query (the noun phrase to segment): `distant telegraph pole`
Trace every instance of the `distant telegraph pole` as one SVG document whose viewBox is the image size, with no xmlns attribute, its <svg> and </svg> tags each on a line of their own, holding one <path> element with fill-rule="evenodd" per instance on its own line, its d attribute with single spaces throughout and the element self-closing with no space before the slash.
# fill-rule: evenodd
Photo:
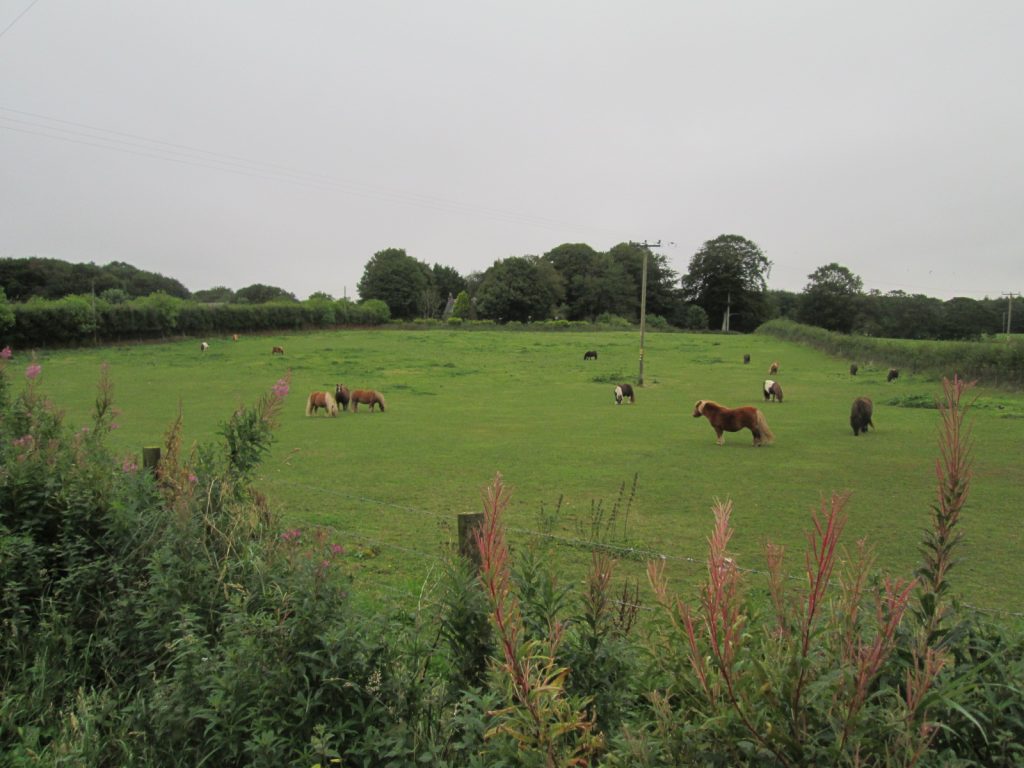
<svg viewBox="0 0 1024 768">
<path fill-rule="evenodd" d="M 1022 294 L 1012 292 L 1000 294 L 1008 298 L 1008 309 L 1006 315 L 1006 332 L 1007 336 L 1006 341 L 1009 344 L 1012 327 L 1012 311 L 1013 301 L 1015 297 L 1018 297 Z"/>
<path fill-rule="evenodd" d="M 640 338 L 638 386 L 644 386 L 644 344 L 647 284 L 648 256 L 649 250 L 653 248 L 659 248 L 662 246 L 661 239 L 654 243 L 645 242 L 631 244 L 643 248 L 643 251 L 640 320 Z"/>
</svg>

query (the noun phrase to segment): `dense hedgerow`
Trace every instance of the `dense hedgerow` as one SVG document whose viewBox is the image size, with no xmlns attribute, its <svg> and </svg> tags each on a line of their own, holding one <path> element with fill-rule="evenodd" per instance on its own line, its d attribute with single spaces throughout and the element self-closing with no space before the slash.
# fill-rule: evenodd
<svg viewBox="0 0 1024 768">
<path fill-rule="evenodd" d="M 880 576 L 865 543 L 842 548 L 845 497 L 835 496 L 813 514 L 800 579 L 786 579 L 782 549 L 766 543 L 766 590 L 751 589 L 752 575 L 730 557 L 730 503 L 715 504 L 706 583 L 694 599 L 673 594 L 661 563 L 649 565 L 650 594 L 615 583 L 616 560 L 597 539 L 583 589 L 560 584 L 552 551 L 526 548 L 513 556 L 502 519 L 510 497 L 499 476 L 484 496 L 484 523 L 476 535 L 481 566 L 453 554 L 417 612 L 363 615 L 353 607 L 343 568 L 345 545 L 319 530 L 282 530 L 250 480 L 270 442 L 289 381 L 279 381 L 254 405 L 229 415 L 217 443 L 185 449 L 179 421 L 169 427 L 162 460 L 154 472 L 107 450 L 105 438 L 117 418 L 111 381 L 102 373 L 91 424 L 72 430 L 45 397 L 44 372 L 32 363 L 19 389 L 9 369 L 0 368 L 0 750 L 5 765 L 230 766 L 803 766 L 1018 765 L 1024 758 L 1024 637 L 1019 626 L 995 624 L 958 610 L 950 576 L 971 479 L 969 427 L 964 425 L 963 382 L 948 383 L 940 409 L 942 438 L 931 524 L 921 542 L 922 564 L 913 579 Z"/>
<path fill-rule="evenodd" d="M 1024 345 L 1017 340 L 1009 344 L 1001 342 L 932 341 L 878 338 L 832 332 L 821 328 L 800 324 L 787 319 L 776 319 L 761 325 L 756 332 L 807 345 L 824 352 L 856 363 L 904 369 L 909 372 L 925 372 L 940 377 L 960 377 L 979 380 L 994 386 L 1024 387 Z"/>
<path fill-rule="evenodd" d="M 277 301 L 260 304 L 206 304 L 157 293 L 119 303 L 112 303 L 94 296 L 69 296 L 55 300 L 33 299 L 25 303 L 8 305 L 13 313 L 13 322 L 8 329 L 0 328 L 12 344 L 22 347 L 65 346 L 87 343 L 162 338 L 176 335 L 199 336 L 240 332 L 280 331 L 330 327 L 337 325 L 379 325 L 388 322 L 390 312 L 386 304 L 378 299 L 356 303 L 346 300 L 310 299 L 304 302 Z"/>
</svg>

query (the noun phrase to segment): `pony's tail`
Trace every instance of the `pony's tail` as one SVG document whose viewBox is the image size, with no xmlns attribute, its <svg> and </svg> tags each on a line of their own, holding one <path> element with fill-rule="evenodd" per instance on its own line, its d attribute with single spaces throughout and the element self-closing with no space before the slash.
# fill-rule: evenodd
<svg viewBox="0 0 1024 768">
<path fill-rule="evenodd" d="M 305 412 L 306 416 L 312 416 L 313 407 L 314 393 L 311 393 L 307 399 L 307 402 Z"/>
<path fill-rule="evenodd" d="M 383 412 L 385 411 L 385 401 L 381 393 L 377 392 L 376 396 L 380 410 Z"/>
<path fill-rule="evenodd" d="M 774 436 L 767 423 L 764 413 L 759 409 L 757 409 L 757 424 L 762 436 L 762 442 L 766 444 L 770 443 L 774 440 Z"/>
<path fill-rule="evenodd" d="M 338 415 L 338 406 L 334 395 L 329 392 L 324 392 L 327 405 L 327 411 L 329 415 L 333 417 Z"/>
</svg>

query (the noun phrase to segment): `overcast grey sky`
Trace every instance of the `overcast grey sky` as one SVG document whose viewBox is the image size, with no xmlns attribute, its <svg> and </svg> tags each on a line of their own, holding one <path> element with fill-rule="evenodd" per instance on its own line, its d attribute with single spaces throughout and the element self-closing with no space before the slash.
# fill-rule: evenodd
<svg viewBox="0 0 1024 768">
<path fill-rule="evenodd" d="M 177 278 L 192 290 L 266 282 L 304 297 L 317 289 L 352 298 L 366 262 L 380 249 L 399 246 L 421 261 L 452 266 L 465 275 L 512 255 L 541 254 L 564 242 L 586 242 L 600 251 L 632 238 L 676 243 L 662 251 L 681 275 L 702 243 L 726 232 L 754 240 L 774 264 L 768 287 L 799 291 L 817 266 L 838 261 L 862 277 L 866 289 L 981 298 L 1024 289 L 1024 2 L 789 2 L 446 0 L 422 2 L 103 0 L 0 0 L 0 257 L 42 256 L 101 264 L 116 260 Z"/>
</svg>

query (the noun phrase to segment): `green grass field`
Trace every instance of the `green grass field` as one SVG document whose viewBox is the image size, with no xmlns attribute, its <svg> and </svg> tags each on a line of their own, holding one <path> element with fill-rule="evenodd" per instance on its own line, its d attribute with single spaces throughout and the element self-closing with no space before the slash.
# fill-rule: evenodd
<svg viewBox="0 0 1024 768">
<path fill-rule="evenodd" d="M 800 574 L 810 513 L 833 491 L 850 491 L 845 545 L 867 536 L 882 571 L 909 577 L 918 561 L 918 543 L 934 498 L 939 414 L 928 406 L 942 391 L 939 381 L 907 375 L 887 385 L 884 371 L 862 364 L 857 378 L 848 375 L 849 362 L 763 336 L 647 334 L 644 383 L 634 405 L 614 405 L 613 384 L 636 379 L 639 335 L 630 332 L 556 333 L 441 329 L 425 331 L 366 330 L 219 339 L 202 355 L 197 341 L 41 353 L 40 388 L 77 424 L 86 424 L 102 362 L 108 362 L 121 415 L 111 441 L 118 452 L 138 454 L 143 446 L 160 444 L 181 403 L 186 441 L 209 441 L 238 404 L 250 404 L 290 369 L 293 380 L 274 448 L 262 467 L 258 484 L 288 527 L 330 526 L 349 552 L 348 563 L 360 593 L 381 600 L 412 599 L 431 578 L 455 532 L 457 513 L 481 509 L 480 493 L 499 470 L 514 491 L 509 520 L 515 542 L 544 541 L 567 582 L 579 581 L 590 554 L 575 542 L 590 537 L 598 519 L 607 543 L 664 554 L 676 583 L 700 581 L 713 499 L 733 499 L 734 551 L 740 566 L 762 568 L 761 545 L 766 537 L 787 546 L 787 572 Z M 1024 396 L 978 388 L 973 411 L 975 479 L 962 526 L 966 537 L 952 581 L 966 602 L 979 607 L 1020 612 L 1023 583 L 1021 506 L 1024 498 Z M 749 432 L 728 435 L 720 448 L 707 421 L 690 417 L 699 398 L 762 407 L 777 438 L 773 446 L 753 450 Z M 312 389 L 333 389 L 335 382 L 384 392 L 388 412 L 305 417 L 305 397 Z M 859 394 L 874 399 L 876 430 L 855 439 L 848 423 L 850 403 Z M 762 403 L 761 386 L 771 360 L 779 360 L 785 403 Z M 643 557 L 624 557 L 617 575 L 640 582 L 646 595 Z M 631 507 L 609 520 L 623 482 L 629 488 L 637 476 L 637 492 Z M 582 360 L 588 348 L 599 351 L 598 361 Z M 270 355 L 274 343 L 285 346 L 285 356 Z M 550 532 L 555 538 L 540 539 L 530 532 Z"/>
</svg>

